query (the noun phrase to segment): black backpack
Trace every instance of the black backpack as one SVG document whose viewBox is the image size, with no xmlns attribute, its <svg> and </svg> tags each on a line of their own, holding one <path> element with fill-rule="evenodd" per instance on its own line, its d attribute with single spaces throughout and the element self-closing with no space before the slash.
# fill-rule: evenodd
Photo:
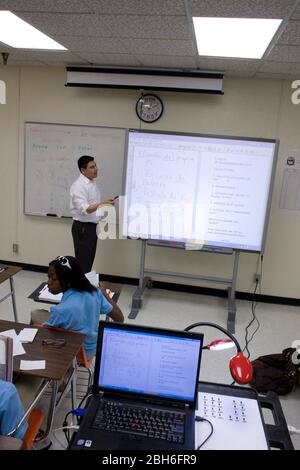
<svg viewBox="0 0 300 470">
<path fill-rule="evenodd" d="M 256 360 L 252 361 L 253 371 L 253 376 L 250 384 L 257 392 L 264 393 L 272 391 L 280 395 L 284 395 L 292 391 L 293 388 L 297 383 L 299 379 L 299 362 L 300 354 L 297 354 L 296 349 L 292 348 L 288 348 L 283 350 L 281 354 L 272 354 L 258 357 Z"/>
</svg>

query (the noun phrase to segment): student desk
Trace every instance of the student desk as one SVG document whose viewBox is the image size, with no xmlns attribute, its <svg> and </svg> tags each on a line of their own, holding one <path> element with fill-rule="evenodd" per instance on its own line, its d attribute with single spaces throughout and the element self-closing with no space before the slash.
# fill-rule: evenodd
<svg viewBox="0 0 300 470">
<path fill-rule="evenodd" d="M 1 284 L 7 280 L 11 281 L 10 282 L 10 292 L 2 298 L 0 299 L 0 303 L 5 300 L 9 297 L 11 296 L 12 300 L 14 316 L 15 321 L 18 321 L 16 305 L 15 296 L 13 277 L 16 274 L 22 270 L 22 268 L 20 267 L 15 266 L 11 266 L 0 264 L 0 285 Z M 2 267 L 5 270 L 1 272 Z"/>
<path fill-rule="evenodd" d="M 102 284 L 105 289 L 110 289 L 114 294 L 112 300 L 117 303 L 122 289 L 122 285 L 120 284 L 113 283 L 104 281 L 105 282 L 101 282 L 101 286 Z M 27 297 L 37 302 L 55 305 L 55 303 L 53 302 L 40 300 L 39 298 L 39 294 L 43 288 L 47 283 L 43 282 Z"/>
<path fill-rule="evenodd" d="M 71 380 L 75 380 L 76 366 L 75 358 L 84 341 L 85 336 L 83 334 L 50 328 L 37 327 L 38 331 L 32 343 L 23 343 L 26 354 L 14 356 L 14 362 L 13 367 L 15 372 L 23 375 L 41 378 L 43 382 L 37 397 L 27 411 L 31 410 L 49 385 L 52 385 L 52 390 L 46 429 L 44 439 L 48 436 L 51 430 L 55 411 L 60 402 L 66 394 L 64 393 L 58 398 L 58 384 L 65 376 L 71 367 L 71 372 L 68 384 Z M 20 370 L 20 360 L 46 360 L 46 369 L 28 371 Z M 5 330 L 14 329 L 18 333 L 24 328 L 28 328 L 29 325 L 15 322 L 0 320 L 0 333 Z M 61 339 L 65 340 L 64 346 L 60 348 L 42 344 L 44 339 L 49 339 L 54 340 Z"/>
</svg>

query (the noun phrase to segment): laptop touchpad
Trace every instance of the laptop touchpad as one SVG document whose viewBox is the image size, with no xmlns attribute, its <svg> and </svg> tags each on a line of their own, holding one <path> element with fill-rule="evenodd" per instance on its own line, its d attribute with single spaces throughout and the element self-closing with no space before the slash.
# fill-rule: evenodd
<svg viewBox="0 0 300 470">
<path fill-rule="evenodd" d="M 144 447 L 140 447 L 142 443 L 145 438 L 144 437 L 128 434 L 130 435 L 124 436 L 123 436 L 119 439 L 119 443 L 118 448 L 121 450 L 127 449 L 132 450 L 137 450 Z"/>
</svg>

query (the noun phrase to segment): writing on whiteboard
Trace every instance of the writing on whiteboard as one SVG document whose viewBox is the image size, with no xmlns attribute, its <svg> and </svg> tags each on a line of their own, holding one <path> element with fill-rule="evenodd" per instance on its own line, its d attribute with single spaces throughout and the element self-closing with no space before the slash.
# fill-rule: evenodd
<svg viewBox="0 0 300 470">
<path fill-rule="evenodd" d="M 116 194 L 121 194 L 125 139 L 125 129 L 56 124 L 32 123 L 26 123 L 25 128 L 25 213 L 35 215 L 49 215 L 71 217 L 69 189 L 71 185 L 79 175 L 77 163 L 79 157 L 86 154 L 94 157 L 100 169 L 98 181 L 102 199 L 111 198 Z"/>
</svg>

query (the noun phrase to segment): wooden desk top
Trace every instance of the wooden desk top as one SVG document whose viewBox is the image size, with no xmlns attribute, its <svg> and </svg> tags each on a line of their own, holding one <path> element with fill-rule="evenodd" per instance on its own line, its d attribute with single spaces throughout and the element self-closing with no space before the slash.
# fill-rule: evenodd
<svg viewBox="0 0 300 470">
<path fill-rule="evenodd" d="M 21 450 L 23 443 L 24 442 L 20 439 L 12 437 L 0 436 L 0 450 Z"/>
<path fill-rule="evenodd" d="M 105 289 L 109 289 L 113 292 L 115 293 L 112 300 L 117 303 L 122 289 L 122 285 L 120 284 L 104 281 L 100 283 Z M 36 302 L 50 304 L 55 304 L 55 303 L 47 301 L 40 300 L 39 297 L 40 292 L 47 283 L 43 281 L 28 297 Z"/>
<path fill-rule="evenodd" d="M 0 272 L 0 284 L 12 277 L 16 274 L 22 270 L 22 268 L 17 266 L 12 266 L 0 264 L 0 268 L 6 268 L 4 271 Z"/>
<path fill-rule="evenodd" d="M 71 365 L 73 360 L 84 341 L 85 335 L 76 332 L 58 331 L 52 328 L 39 328 L 33 343 L 23 343 L 26 354 L 14 356 L 14 361 L 13 368 L 15 372 L 26 375 L 30 375 L 46 379 L 61 380 L 65 375 Z M 20 370 L 20 360 L 46 360 L 46 368 L 42 370 L 38 370 L 26 371 Z M 14 329 L 18 333 L 24 328 L 30 327 L 30 325 L 3 320 L 0 320 L 0 332 L 5 330 Z M 66 344 L 61 348 L 56 348 L 52 346 L 42 345 L 43 339 L 66 339 Z"/>
</svg>

